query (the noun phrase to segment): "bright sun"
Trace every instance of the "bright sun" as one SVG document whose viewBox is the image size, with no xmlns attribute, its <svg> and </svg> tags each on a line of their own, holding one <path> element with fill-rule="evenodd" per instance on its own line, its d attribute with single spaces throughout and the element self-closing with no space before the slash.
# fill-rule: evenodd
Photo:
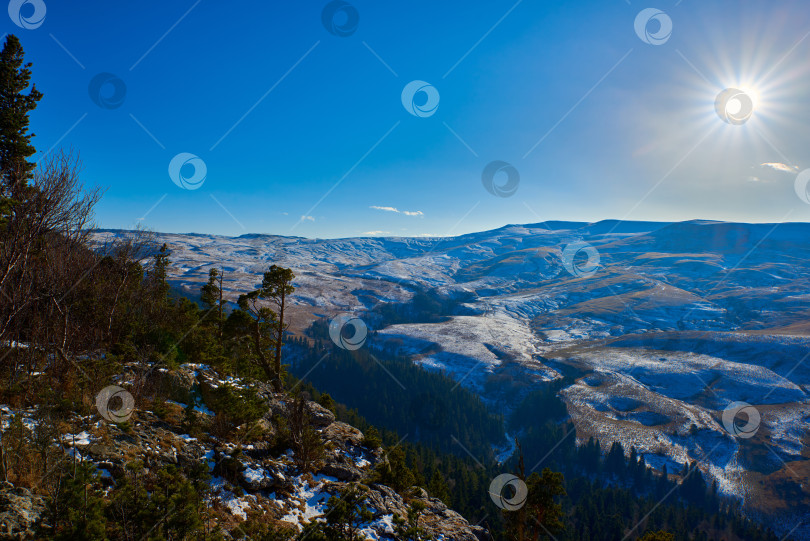
<svg viewBox="0 0 810 541">
<path fill-rule="evenodd" d="M 751 100 L 754 110 L 757 110 L 760 100 L 760 96 L 758 91 L 754 87 L 746 86 L 741 86 L 740 89 L 748 95 Z M 741 104 L 738 102 L 738 108 Z"/>
</svg>

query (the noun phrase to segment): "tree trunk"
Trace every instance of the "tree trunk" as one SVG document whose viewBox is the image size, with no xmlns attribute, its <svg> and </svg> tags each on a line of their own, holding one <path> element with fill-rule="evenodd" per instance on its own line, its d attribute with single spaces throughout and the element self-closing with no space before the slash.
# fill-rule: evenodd
<svg viewBox="0 0 810 541">
<path fill-rule="evenodd" d="M 259 320 L 257 319 L 254 325 L 254 341 L 258 362 L 268 378 L 272 381 L 274 376 L 272 368 L 261 346 L 261 328 Z"/>
<path fill-rule="evenodd" d="M 275 374 L 274 387 L 277 392 L 282 392 L 281 371 L 281 349 L 283 344 L 284 322 L 285 294 L 282 288 L 280 303 L 279 307 L 278 324 L 275 348 L 274 368 Z"/>
</svg>

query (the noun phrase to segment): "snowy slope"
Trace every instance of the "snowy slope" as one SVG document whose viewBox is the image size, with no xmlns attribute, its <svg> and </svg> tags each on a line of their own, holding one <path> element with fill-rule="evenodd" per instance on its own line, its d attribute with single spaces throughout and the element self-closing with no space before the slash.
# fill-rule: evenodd
<svg viewBox="0 0 810 541">
<path fill-rule="evenodd" d="M 597 223 L 559 222 L 506 226 L 495 230 L 447 238 L 394 238 L 311 239 L 265 235 L 222 236 L 158 234 L 156 239 L 172 247 L 172 282 L 194 296 L 212 266 L 223 269 L 231 298 L 256 286 L 270 263 L 291 267 L 296 275 L 294 328 L 302 330 L 318 317 L 369 308 L 378 303 L 408 301 L 416 287 L 472 293 L 467 312 L 442 323 L 393 325 L 380 330 L 381 337 L 395 341 L 426 368 L 446 371 L 493 404 L 503 405 L 503 394 L 487 395 L 485 383 L 491 376 L 506 368 L 532 382 L 557 378 L 562 370 L 575 368 L 582 376 L 562 393 L 582 439 L 591 435 L 636 445 L 653 463 L 697 461 L 728 492 L 746 495 L 745 470 L 760 467 L 740 459 L 740 448 L 761 440 L 770 448 L 771 471 L 803 471 L 796 465 L 808 462 L 810 364 L 803 361 L 810 352 L 810 224 L 746 224 L 698 221 L 667 223 L 602 221 Z M 721 421 L 722 410 L 735 400 L 749 402 L 762 410 L 762 424 L 758 437 L 747 443 L 728 435 Z M 598 251 L 599 267 L 578 277 L 565 249 L 582 242 Z M 127 233 L 118 231 L 97 232 L 99 243 Z M 582 254 L 572 260 L 582 270 Z"/>
</svg>

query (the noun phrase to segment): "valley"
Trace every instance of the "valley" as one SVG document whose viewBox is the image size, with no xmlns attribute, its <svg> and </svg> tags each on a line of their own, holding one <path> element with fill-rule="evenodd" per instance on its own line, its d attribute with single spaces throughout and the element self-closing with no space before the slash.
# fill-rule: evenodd
<svg viewBox="0 0 810 541">
<path fill-rule="evenodd" d="M 810 321 L 807 301 L 810 297 L 810 224 L 747 224 L 699 221 L 668 223 L 606 221 L 595 223 L 554 222 L 506 226 L 496 230 L 445 238 L 382 238 L 318 239 L 261 235 L 228 236 L 156 234 L 156 243 L 167 243 L 171 250 L 170 282 L 193 299 L 213 266 L 224 271 L 229 300 L 256 287 L 263 271 L 273 263 L 291 268 L 296 274 L 291 331 L 302 335 L 315 320 L 346 312 L 358 314 L 376 334 L 375 345 L 405 356 L 428 370 L 442 371 L 481 397 L 495 413 L 508 413 L 531 388 L 573 373 L 573 383 L 560 390 L 580 443 L 597 437 L 605 450 L 614 440 L 636 448 L 650 466 L 674 472 L 693 460 L 722 493 L 739 497 L 753 510 L 766 514 L 779 513 L 787 521 L 810 503 L 810 361 Z M 459 301 L 455 311 L 430 322 L 399 322 L 388 325 L 374 312 L 380 305 L 409 303 L 419 291 Z M 734 437 L 724 423 L 723 410 L 736 401 L 753 405 L 762 417 L 752 438 Z M 129 233 L 122 231 L 98 231 L 94 238 L 97 245 Z"/>
</svg>

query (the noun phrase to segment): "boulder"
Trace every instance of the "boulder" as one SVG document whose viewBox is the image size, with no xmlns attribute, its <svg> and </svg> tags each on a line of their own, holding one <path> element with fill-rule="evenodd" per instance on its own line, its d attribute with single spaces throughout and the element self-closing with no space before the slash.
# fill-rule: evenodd
<svg viewBox="0 0 810 541">
<path fill-rule="evenodd" d="M 484 528 L 480 526 L 476 525 L 471 525 L 470 529 L 474 536 L 475 535 L 478 541 L 493 541 L 491 534 Z"/>
<path fill-rule="evenodd" d="M 174 370 L 158 369 L 147 374 L 147 383 L 153 386 L 155 393 L 169 398 L 169 399 L 183 404 L 187 404 L 194 401 L 194 393 L 193 389 L 196 383 L 196 379 L 193 372 L 185 369 Z"/>
<path fill-rule="evenodd" d="M 374 518 L 378 518 L 386 514 L 395 514 L 403 518 L 407 517 L 407 508 L 401 497 L 392 489 L 384 485 L 371 484 L 366 502 L 369 507 L 373 509 Z"/>
<path fill-rule="evenodd" d="M 320 470 L 322 474 L 333 477 L 341 481 L 345 481 L 350 482 L 359 480 L 362 476 L 362 472 L 355 466 L 348 464 L 335 462 L 331 462 L 324 465 Z"/>
<path fill-rule="evenodd" d="M 252 462 L 254 461 L 243 462 L 244 469 L 240 472 L 239 484 L 248 492 L 271 491 L 290 491 L 293 487 L 293 482 L 284 474 L 284 466 L 271 459 L 267 459 L 260 462 Z"/>
<path fill-rule="evenodd" d="M 17 487 L 9 483 L 5 483 L 0 490 L 0 539 L 17 540 L 34 538 L 33 528 L 40 522 L 45 510 L 45 501 L 40 497 L 32 494 L 27 488 Z"/>
<path fill-rule="evenodd" d="M 326 427 L 335 422 L 335 416 L 333 412 L 313 401 L 308 401 L 306 405 L 310 418 L 312 424 L 317 427 Z M 287 417 L 288 413 L 287 409 L 292 399 L 283 395 L 275 394 L 266 397 L 267 403 L 269 409 L 265 417 L 269 419 L 277 415 L 283 417 Z"/>
<path fill-rule="evenodd" d="M 325 440 L 333 442 L 341 446 L 351 445 L 357 447 L 361 446 L 364 437 L 361 431 L 345 423 L 339 421 L 335 421 L 327 426 L 321 431 L 321 435 Z"/>
<path fill-rule="evenodd" d="M 334 413 L 315 402 L 311 401 L 307 403 L 307 407 L 312 424 L 317 427 L 326 427 L 335 422 L 335 417 Z"/>
</svg>

